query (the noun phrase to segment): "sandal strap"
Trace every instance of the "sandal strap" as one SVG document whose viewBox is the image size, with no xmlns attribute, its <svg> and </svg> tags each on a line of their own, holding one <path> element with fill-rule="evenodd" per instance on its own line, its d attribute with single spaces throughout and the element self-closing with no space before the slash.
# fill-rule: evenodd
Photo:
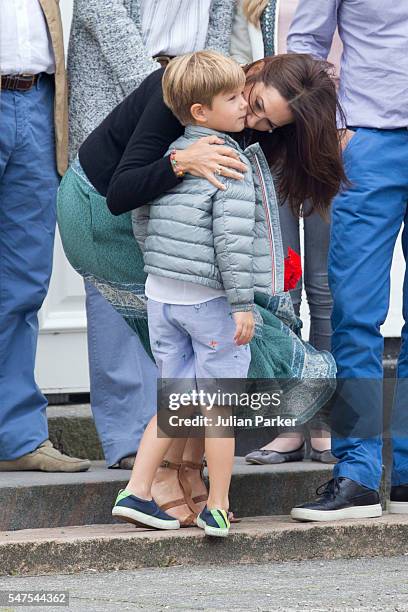
<svg viewBox="0 0 408 612">
<path fill-rule="evenodd" d="M 177 470 L 179 470 L 181 463 L 179 463 L 171 462 L 167 460 L 163 460 L 160 464 L 159 468 L 160 467 L 167 468 Z"/>
<path fill-rule="evenodd" d="M 191 513 L 184 519 L 180 520 L 180 526 L 183 527 L 189 527 L 196 526 L 196 519 L 198 515 L 194 514 L 196 513 Z"/>
<path fill-rule="evenodd" d="M 179 499 L 171 501 L 168 502 L 159 506 L 162 511 L 165 511 L 171 508 L 177 507 L 179 506 L 186 505 L 186 500 L 183 498 L 179 498 Z"/>
<path fill-rule="evenodd" d="M 180 525 L 182 527 L 193 527 L 196 523 L 196 519 L 198 515 L 192 512 L 183 519 L 179 519 Z M 175 500 L 159 506 L 162 511 L 166 511 L 171 508 L 178 507 L 186 504 L 185 498 L 176 500 Z"/>
<path fill-rule="evenodd" d="M 198 503 L 203 502 L 208 500 L 208 495 L 199 495 L 192 498 L 195 503 Z"/>
<path fill-rule="evenodd" d="M 185 500 L 189 508 L 197 515 L 199 514 L 201 510 L 198 505 L 197 506 L 198 501 L 205 501 L 207 498 L 207 496 L 196 496 L 194 499 L 192 496 L 192 486 L 187 477 L 186 472 L 187 469 L 200 469 L 201 478 L 203 481 L 203 473 L 204 463 L 198 464 L 187 461 L 183 461 L 181 464 L 178 475 L 179 479 L 179 482 L 184 494 Z M 197 499 L 202 497 L 204 499 Z"/>
<path fill-rule="evenodd" d="M 189 461 L 184 461 L 183 459 L 182 464 L 191 469 L 196 469 L 201 470 L 205 467 L 206 463 L 204 460 L 200 463 L 196 463 Z"/>
</svg>

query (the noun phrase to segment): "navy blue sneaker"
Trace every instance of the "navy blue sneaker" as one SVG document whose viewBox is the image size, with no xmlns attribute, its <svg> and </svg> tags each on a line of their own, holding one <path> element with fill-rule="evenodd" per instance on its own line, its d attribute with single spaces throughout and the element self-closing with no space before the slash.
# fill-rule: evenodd
<svg viewBox="0 0 408 612">
<path fill-rule="evenodd" d="M 173 517 L 162 511 L 153 499 L 149 501 L 138 498 L 131 493 L 125 490 L 120 490 L 112 510 L 112 516 L 120 520 L 142 526 L 146 526 L 158 529 L 179 529 L 180 525 L 179 521 Z"/>
<path fill-rule="evenodd" d="M 218 537 L 227 537 L 230 529 L 230 523 L 227 512 L 221 509 L 215 509 L 209 510 L 206 505 L 197 518 L 197 526 L 205 530 L 206 535 Z"/>
</svg>

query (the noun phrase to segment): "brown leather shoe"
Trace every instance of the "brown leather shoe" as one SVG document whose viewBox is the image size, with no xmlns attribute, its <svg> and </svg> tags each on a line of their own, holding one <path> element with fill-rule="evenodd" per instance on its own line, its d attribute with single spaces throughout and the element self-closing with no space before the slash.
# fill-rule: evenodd
<svg viewBox="0 0 408 612">
<path fill-rule="evenodd" d="M 76 458 L 63 454 L 53 446 L 50 440 L 46 440 L 34 451 L 14 460 L 0 461 L 0 471 L 33 471 L 56 472 L 80 472 L 87 471 L 91 465 L 89 460 Z"/>
</svg>

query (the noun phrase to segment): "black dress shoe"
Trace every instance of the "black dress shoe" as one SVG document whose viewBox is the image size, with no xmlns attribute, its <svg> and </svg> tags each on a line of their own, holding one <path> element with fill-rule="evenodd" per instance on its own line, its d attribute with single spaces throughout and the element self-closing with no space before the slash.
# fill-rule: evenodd
<svg viewBox="0 0 408 612">
<path fill-rule="evenodd" d="M 294 520 L 305 521 L 327 521 L 343 519 L 366 518 L 380 517 L 383 514 L 378 492 L 370 489 L 352 480 L 345 477 L 334 478 L 320 486 L 316 491 L 318 498 L 315 502 L 307 503 L 293 508 L 291 512 L 291 516 Z"/>
<path fill-rule="evenodd" d="M 390 500 L 388 504 L 388 509 L 389 513 L 404 514 L 408 514 L 408 484 L 399 485 L 391 487 Z"/>
<path fill-rule="evenodd" d="M 261 465 L 279 464 L 287 462 L 298 461 L 302 461 L 304 458 L 306 445 L 304 441 L 299 448 L 288 452 L 282 452 L 264 449 L 258 449 L 251 452 L 245 456 L 246 463 Z"/>
</svg>

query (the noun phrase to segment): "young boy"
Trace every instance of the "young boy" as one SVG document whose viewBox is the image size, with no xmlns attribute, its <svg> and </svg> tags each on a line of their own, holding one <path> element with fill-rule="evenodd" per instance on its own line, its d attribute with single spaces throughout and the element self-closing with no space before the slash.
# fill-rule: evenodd
<svg viewBox="0 0 408 612">
<path fill-rule="evenodd" d="M 243 93 L 245 74 L 237 63 L 217 53 L 203 51 L 183 56 L 171 61 L 163 77 L 164 101 L 185 127 L 185 134 L 172 145 L 171 150 L 184 149 L 193 141 L 210 134 L 218 135 L 237 151 L 249 168 L 243 181 L 231 181 L 219 176 L 226 189 L 220 190 L 204 179 L 187 174 L 177 187 L 156 200 L 147 208 L 134 210 L 135 232 L 141 232 L 143 215 L 148 210 L 147 240 L 141 240 L 147 274 L 148 319 L 151 346 L 161 378 L 203 379 L 247 377 L 251 357 L 249 345 L 254 332 L 254 268 L 255 191 L 250 164 L 238 144 L 224 132 L 240 132 L 244 129 L 247 106 Z M 172 440 L 157 436 L 157 416 L 147 426 L 140 445 L 129 484 L 118 496 L 112 514 L 122 520 L 164 529 L 179 528 L 179 522 L 161 510 L 150 496 L 153 478 Z M 197 525 L 213 536 L 227 536 L 230 525 L 228 518 L 228 495 L 234 456 L 234 441 L 232 437 L 216 438 L 206 431 L 205 450 L 209 474 L 210 487 L 207 505 L 197 518 Z M 175 163 L 177 172 L 183 171 Z"/>
</svg>

